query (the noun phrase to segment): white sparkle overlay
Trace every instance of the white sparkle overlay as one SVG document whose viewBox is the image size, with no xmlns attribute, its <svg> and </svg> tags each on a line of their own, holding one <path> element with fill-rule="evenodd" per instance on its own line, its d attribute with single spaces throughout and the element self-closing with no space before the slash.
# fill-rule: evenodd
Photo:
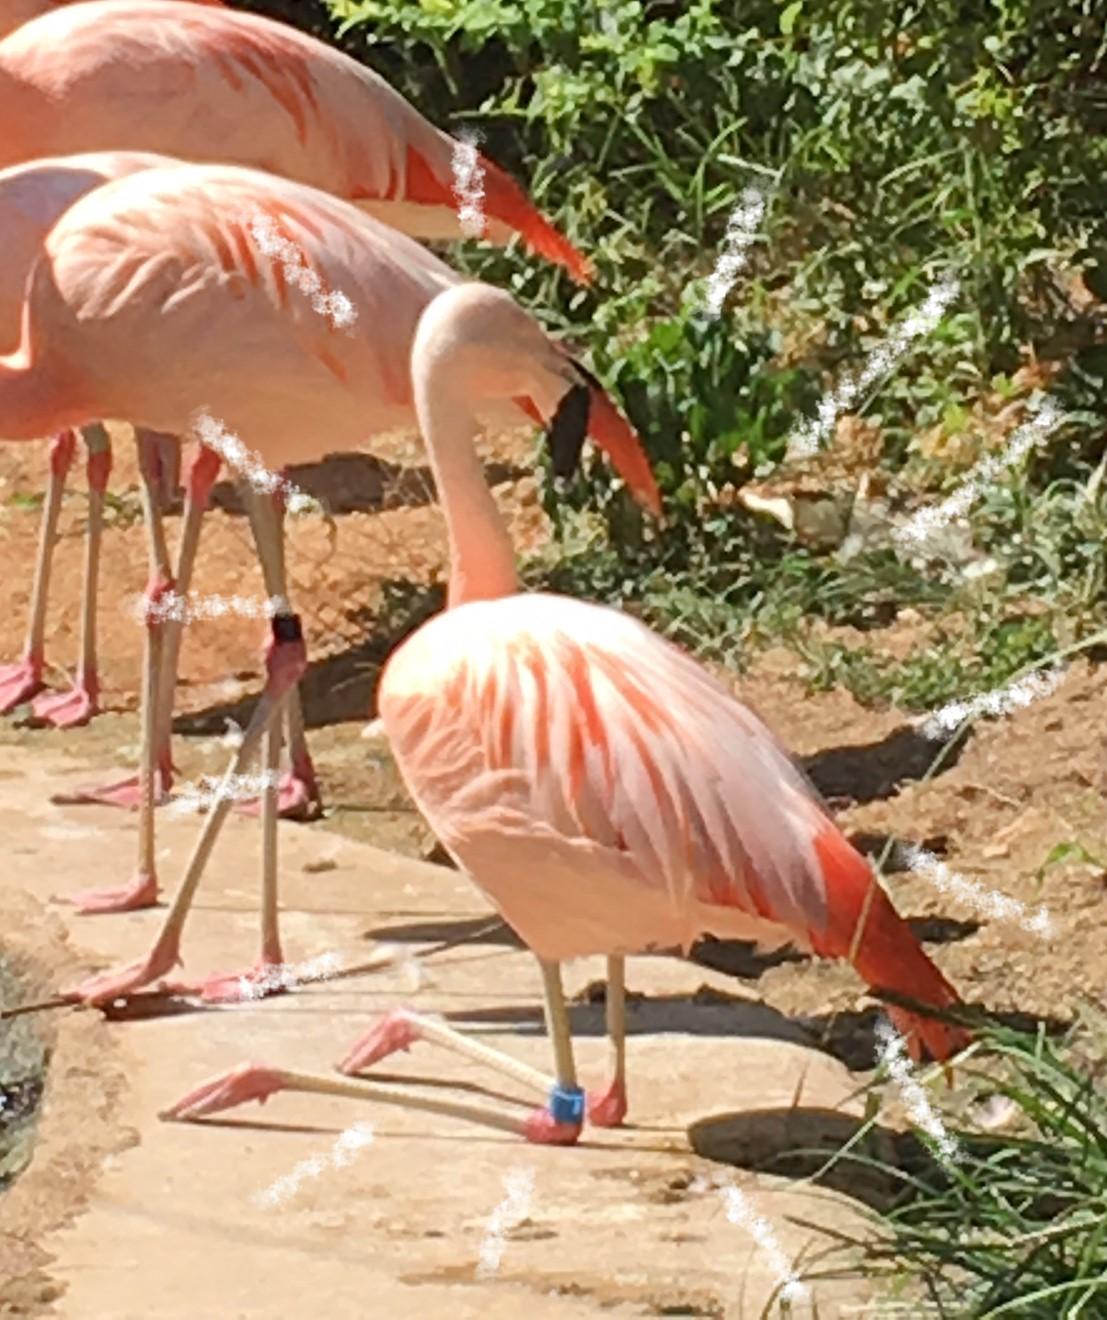
<svg viewBox="0 0 1107 1320">
<path fill-rule="evenodd" d="M 893 539 L 906 548 L 922 549 L 937 529 L 966 512 L 977 499 L 982 489 L 1005 469 L 1014 466 L 1063 421 L 1063 414 L 1053 400 L 1046 399 L 1031 418 L 1017 429 L 1007 447 L 1000 453 L 986 457 L 974 466 L 964 482 L 946 499 L 939 504 L 922 509 L 892 533 Z"/>
<path fill-rule="evenodd" d="M 960 293 L 960 282 L 952 277 L 947 277 L 933 286 L 921 308 L 907 316 L 872 353 L 858 373 L 849 377 L 820 401 L 815 419 L 807 419 L 794 429 L 787 441 L 787 457 L 791 459 L 808 457 L 816 453 L 831 431 L 839 415 L 854 404 L 858 396 L 883 377 L 896 365 L 916 339 L 933 330 L 949 305 Z"/>
<path fill-rule="evenodd" d="M 748 250 L 756 237 L 768 203 L 768 193 L 756 187 L 747 187 L 741 195 L 738 205 L 728 218 L 724 250 L 707 282 L 706 309 L 710 316 L 718 317 L 721 313 L 726 296 L 748 261 Z"/>
<path fill-rule="evenodd" d="M 717 1190 L 720 1194 L 728 1221 L 746 1230 L 768 1259 L 778 1280 L 782 1285 L 779 1295 L 781 1300 L 796 1301 L 805 1299 L 809 1293 L 807 1286 L 800 1281 L 781 1249 L 769 1221 L 757 1212 L 745 1194 L 730 1181 L 719 1181 L 715 1178 L 696 1177 L 689 1189 L 698 1192 Z"/>
<path fill-rule="evenodd" d="M 961 1156 L 960 1147 L 944 1126 L 934 1111 L 922 1086 L 914 1078 L 905 1040 L 885 1018 L 880 1018 L 876 1025 L 875 1032 L 878 1043 L 878 1064 L 885 1067 L 897 1086 L 911 1122 L 924 1131 L 934 1140 L 943 1158 L 952 1162 Z"/>
<path fill-rule="evenodd" d="M 322 512 L 322 507 L 316 499 L 300 489 L 285 477 L 273 472 L 266 467 L 257 453 L 247 449 L 239 437 L 228 431 L 222 423 L 202 410 L 195 416 L 193 427 L 199 440 L 219 455 L 232 468 L 247 479 L 254 488 L 262 493 L 282 495 L 287 511 L 292 515 L 310 512 Z"/>
<path fill-rule="evenodd" d="M 170 814 L 181 815 L 211 808 L 221 800 L 239 801 L 252 799 L 269 789 L 276 789 L 281 778 L 278 772 L 266 771 L 256 774 L 236 775 L 232 773 L 222 776 L 201 776 L 199 784 L 185 784 L 169 806 Z"/>
<path fill-rule="evenodd" d="M 151 603 L 145 596 L 134 596 L 133 611 L 139 622 L 148 620 L 177 622 L 187 624 L 195 621 L 225 617 L 230 615 L 253 618 L 271 618 L 277 615 L 290 612 L 290 605 L 286 598 L 276 595 L 267 598 L 212 595 L 190 595 L 186 597 L 175 591 L 170 591 Z"/>
<path fill-rule="evenodd" d="M 255 1204 L 264 1207 L 277 1207 L 285 1205 L 298 1190 L 305 1180 L 317 1178 L 329 1169 L 341 1168 L 350 1163 L 356 1153 L 373 1143 L 376 1134 L 368 1123 L 360 1122 L 342 1132 L 327 1155 L 317 1155 L 300 1162 L 288 1173 L 279 1177 L 268 1187 L 254 1196 Z"/>
<path fill-rule="evenodd" d="M 1016 709 L 1024 708 L 1054 692 L 1063 680 L 1067 668 L 1063 667 L 1034 672 L 1004 687 L 966 701 L 952 702 L 926 717 L 919 726 L 924 737 L 934 739 L 981 714 L 1005 715 Z"/>
<path fill-rule="evenodd" d="M 499 1269 L 506 1245 L 505 1236 L 506 1232 L 522 1223 L 528 1217 L 534 1186 L 535 1170 L 531 1168 L 513 1170 L 506 1175 L 503 1181 L 505 1196 L 490 1217 L 480 1249 L 477 1271 L 478 1277 L 487 1277 L 495 1274 Z"/>
<path fill-rule="evenodd" d="M 1029 932 L 1048 938 L 1053 932 L 1052 920 L 1047 909 L 1042 905 L 1032 916 L 1024 903 L 986 888 L 978 883 L 952 871 L 935 855 L 914 845 L 903 848 L 903 854 L 909 868 L 935 885 L 941 892 L 958 897 L 984 914 L 997 920 L 1016 922 Z"/>
<path fill-rule="evenodd" d="M 329 320 L 334 329 L 350 329 L 357 319 L 357 309 L 345 293 L 338 291 L 324 291 L 322 280 L 318 273 L 310 268 L 304 255 L 297 245 L 279 233 L 272 218 L 256 212 L 250 217 L 248 228 L 262 254 L 281 262 L 286 280 L 309 298 L 312 310 Z"/>
<path fill-rule="evenodd" d="M 453 191 L 458 204 L 458 216 L 463 233 L 470 238 L 484 235 L 486 223 L 484 211 L 484 171 L 477 148 L 482 139 L 479 132 L 466 126 L 458 132 L 454 145 L 452 156 Z"/>
</svg>

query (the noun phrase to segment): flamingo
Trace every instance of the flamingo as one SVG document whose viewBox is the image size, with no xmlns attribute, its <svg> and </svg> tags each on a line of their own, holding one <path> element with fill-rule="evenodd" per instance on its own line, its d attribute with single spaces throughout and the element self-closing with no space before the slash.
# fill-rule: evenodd
<svg viewBox="0 0 1107 1320">
<path fill-rule="evenodd" d="M 617 609 L 550 594 L 521 594 L 509 535 L 486 486 L 472 443 L 480 401 L 494 380 L 519 390 L 531 369 L 551 364 L 549 341 L 503 292 L 469 284 L 441 292 L 421 316 L 411 354 L 412 389 L 448 530 L 451 572 L 447 609 L 415 631 L 388 659 L 379 684 L 379 711 L 407 789 L 446 848 L 539 961 L 556 1070 L 549 1077 L 434 1020 L 407 1011 L 391 1012 L 356 1042 L 340 1067 L 350 1075 L 419 1040 L 439 1043 L 499 1069 L 549 1099 L 522 1119 L 483 1104 L 419 1097 L 398 1087 L 246 1064 L 203 1084 L 168 1109 L 166 1118 L 196 1118 L 285 1090 L 350 1096 L 470 1119 L 544 1144 L 576 1143 L 586 1115 L 600 1127 L 621 1124 L 627 1109 L 623 1009 L 625 956 L 655 947 L 687 946 L 704 932 L 776 946 L 788 941 L 823 956 L 848 959 L 870 985 L 943 1010 L 959 1000 L 769 729 L 694 659 Z M 605 1089 L 587 1099 L 578 1084 L 559 967 L 564 959 L 606 954 L 612 1077 Z M 888 1011 L 918 1059 L 924 1048 L 943 1060 L 968 1042 L 964 1031 L 893 1006 Z"/>
<path fill-rule="evenodd" d="M 42 14 L 50 12 L 60 4 L 75 2 L 77 0 L 0 0 L 0 40 L 18 27 Z M 191 0 L 192 3 L 221 6 L 223 0 Z"/>
<path fill-rule="evenodd" d="M 82 437 L 86 445 L 89 504 L 80 657 L 71 693 L 38 695 L 43 687 L 45 613 L 60 503 L 74 451 L 74 436 L 65 431 L 51 441 L 49 476 L 43 512 L 29 614 L 27 641 L 20 661 L 0 667 L 0 714 L 6 714 L 32 698 L 35 719 L 63 729 L 85 724 L 98 710 L 99 688 L 96 663 L 95 602 L 104 488 L 111 468 L 110 442 L 102 426 L 88 427 Z M 19 248 L 6 241 L 4 270 L 0 273 L 5 311 L 14 286 L 21 299 L 23 266 L 18 254 L 28 253 L 27 206 L 36 207 L 25 195 L 28 188 L 37 188 L 37 179 L 25 172 L 16 177 L 0 173 L 0 187 L 6 194 L 10 185 L 16 187 L 23 213 L 14 217 L 0 194 L 0 227 L 7 241 L 19 224 Z M 31 19 L 52 11 L 62 0 L 0 0 L 0 40 Z M 175 449 L 158 436 L 144 454 L 153 462 L 163 504 L 171 495 L 177 478 L 173 465 Z M 60 212 L 50 210 L 54 196 L 63 206 L 69 190 L 50 185 L 33 224 L 36 231 L 41 218 L 44 232 Z M 191 0 L 195 3 L 220 5 L 222 0 Z M 69 178 L 76 185 L 78 177 L 75 166 Z M 18 318 L 13 323 L 18 338 Z"/>
<path fill-rule="evenodd" d="M 415 238 L 458 237 L 463 233 L 453 194 L 453 157 L 460 144 L 430 124 L 379 76 L 342 53 L 280 23 L 218 7 L 183 6 L 167 24 L 164 0 L 99 0 L 68 5 L 25 23 L 0 43 L 0 167 L 42 156 L 128 147 L 188 160 L 209 160 L 252 166 L 308 183 L 356 203 L 361 209 Z M 510 176 L 481 155 L 485 238 L 501 244 L 520 234 L 529 249 L 565 267 L 577 281 L 591 278 L 590 263 L 540 214 Z M 319 798 L 305 737 L 297 692 L 288 700 L 290 773 L 281 781 L 280 814 L 310 813 Z M 143 792 L 138 776 L 54 800 L 136 806 Z M 171 785 L 171 710 L 164 701 L 157 760 L 159 794 Z M 188 496 L 205 502 L 214 478 L 211 458 L 202 455 L 189 478 Z M 21 695 L 28 673 L 17 668 L 6 676 Z M 168 662 L 179 641 L 171 633 L 164 644 Z"/>
<path fill-rule="evenodd" d="M 59 727 L 73 727 L 87 721 L 97 710 L 99 688 L 96 653 L 96 595 L 104 494 L 111 465 L 111 451 L 105 429 L 98 423 L 84 427 L 82 434 L 88 453 L 89 510 L 79 658 L 73 689 L 67 693 L 38 695 L 43 687 L 45 619 L 53 550 L 65 479 L 75 450 L 72 430 L 59 431 L 50 444 L 50 470 L 34 573 L 27 639 L 21 660 L 0 668 L 0 715 L 31 699 L 34 717 Z M 66 208 L 91 189 L 105 182 L 154 165 L 169 163 L 164 158 L 142 152 L 106 152 L 40 160 L 0 171 L 0 231 L 4 236 L 4 259 L 0 269 L 0 343 L 9 350 L 18 345 L 25 282 L 46 234 Z M 140 436 L 143 479 L 157 483 L 169 466 L 160 437 Z"/>
<path fill-rule="evenodd" d="M 430 252 L 342 201 L 305 185 L 234 166 L 179 165 L 143 171 L 93 190 L 67 210 L 48 235 L 27 286 L 21 345 L 0 360 L 0 434 L 23 440 L 104 415 L 169 434 L 187 434 L 199 410 L 219 419 L 273 469 L 360 447 L 368 437 L 415 423 L 408 359 L 419 315 L 435 296 L 460 279 Z M 588 429 L 631 485 L 656 502 L 656 490 L 637 438 L 599 388 L 551 342 L 543 360 L 530 362 L 494 352 L 481 368 L 482 420 L 495 424 L 556 417 L 565 393 L 585 388 L 592 403 Z M 147 611 L 139 865 L 130 882 L 118 891 L 83 897 L 87 905 L 120 909 L 151 904 L 156 897 L 152 787 L 158 723 L 158 664 L 164 648 L 164 623 L 155 607 Z M 162 931 L 147 959 L 78 987 L 76 997 L 91 1003 L 113 998 L 164 977 L 179 960 L 181 931 L 200 876 L 230 804 L 225 798 L 209 811 Z M 241 776 L 265 737 L 265 765 L 272 769 L 279 746 L 279 711 L 307 665 L 298 620 L 285 607 L 273 621 L 263 693 L 230 772 Z M 262 948 L 259 964 L 247 977 L 216 978 L 201 987 L 209 999 L 253 995 L 282 961 L 277 921 L 275 816 L 264 818 Z M 345 330 L 314 311 L 310 299 L 286 281 L 281 261 L 251 243 L 249 228 L 263 216 L 329 289 L 345 293 L 358 313 Z M 251 513 L 269 597 L 287 598 L 278 516 L 269 500 L 251 491 Z M 173 585 L 150 499 L 145 500 L 151 535 L 148 606 L 156 607 Z"/>
</svg>

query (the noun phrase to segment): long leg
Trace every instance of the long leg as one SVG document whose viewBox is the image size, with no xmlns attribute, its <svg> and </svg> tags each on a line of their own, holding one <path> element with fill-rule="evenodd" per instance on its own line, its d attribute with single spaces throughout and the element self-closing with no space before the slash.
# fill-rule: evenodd
<svg viewBox="0 0 1107 1320">
<path fill-rule="evenodd" d="M 612 1080 L 606 1091 L 588 1096 L 588 1118 L 595 1126 L 612 1127 L 621 1125 L 627 1113 L 626 1082 L 625 1004 L 625 956 L 610 956 L 607 960 L 607 983 L 605 995 L 605 1018 L 612 1064 Z"/>
<path fill-rule="evenodd" d="M 102 424 L 96 423 L 81 429 L 87 451 L 88 511 L 82 604 L 80 648 L 74 684 L 70 692 L 44 694 L 34 701 L 32 708 L 35 719 L 60 728 L 78 727 L 88 722 L 98 711 L 99 686 L 97 658 L 97 621 L 98 589 L 105 492 L 112 465 L 111 442 Z"/>
<path fill-rule="evenodd" d="M 189 594 L 203 520 L 221 464 L 221 458 L 214 451 L 200 444 L 193 455 L 186 478 L 185 508 L 177 556 L 176 577 L 178 594 L 186 600 Z M 168 788 L 172 773 L 171 742 L 172 723 L 184 622 L 183 618 L 174 617 L 167 622 L 162 670 L 159 680 L 157 754 L 163 780 Z"/>
<path fill-rule="evenodd" d="M 277 782 L 282 742 L 282 721 L 279 717 L 266 729 L 264 762 L 266 786 L 260 797 L 263 841 L 262 854 L 261 951 L 259 962 L 250 973 L 210 978 L 203 986 L 203 998 L 212 1002 L 253 998 L 280 987 L 273 974 L 283 963 L 279 934 L 277 873 L 278 869 L 277 827 L 279 807 Z M 242 485 L 262 569 L 267 598 L 287 603 L 281 507 L 243 480 Z M 282 695 L 283 707 L 295 689 L 294 685 Z"/>
<path fill-rule="evenodd" d="M 232 804 L 232 782 L 243 774 L 255 757 L 267 728 L 279 719 L 285 694 L 300 678 L 306 666 L 306 656 L 298 617 L 285 614 L 273 617 L 271 639 L 266 656 L 267 681 L 247 729 L 217 793 L 216 801 L 206 816 L 166 919 L 147 957 L 117 971 L 90 978 L 66 994 L 69 999 L 90 1004 L 106 1003 L 162 979 L 180 963 L 180 940 L 184 925 L 209 856 Z"/>
<path fill-rule="evenodd" d="M 150 577 L 146 591 L 145 639 L 141 707 L 141 725 L 139 839 L 136 871 L 130 883 L 120 889 L 82 892 L 70 898 L 82 914 L 110 913 L 148 907 L 156 904 L 158 891 L 155 860 L 156 748 L 158 682 L 162 658 L 165 621 L 161 606 L 173 587 L 157 491 L 157 468 L 153 438 L 140 430 L 137 434 L 144 520 L 147 532 Z"/>
<path fill-rule="evenodd" d="M 186 480 L 185 508 L 177 554 L 176 590 L 181 597 L 188 597 L 202 522 L 221 461 L 212 450 L 200 445 L 194 455 Z M 157 729 L 155 744 L 157 799 L 163 801 L 172 784 L 171 734 L 174 697 L 184 619 L 172 611 L 163 620 L 161 671 L 157 699 Z M 69 805 L 97 804 L 133 809 L 141 804 L 141 775 L 134 775 L 105 784 L 53 796 L 52 801 Z M 155 437 L 155 445 L 163 446 L 166 436 Z M 164 467 L 159 460 L 159 475 Z"/>
<path fill-rule="evenodd" d="M 290 768 L 281 778 L 278 789 L 278 811 L 282 818 L 301 820 L 313 820 L 322 815 L 322 801 L 317 778 L 307 745 L 301 695 L 298 687 L 289 693 L 286 706 Z M 273 497 L 280 535 L 282 572 L 286 572 L 284 555 L 285 539 L 284 531 L 285 505 L 282 489 L 278 488 Z M 242 802 L 239 809 L 248 814 L 257 814 L 260 809 L 260 800 Z"/>
<path fill-rule="evenodd" d="M 306 667 L 306 654 L 298 617 L 282 611 L 272 619 L 272 637 L 266 656 L 267 682 L 236 755 L 205 821 L 170 911 L 149 956 L 119 971 L 92 978 L 71 991 L 72 998 L 92 1004 L 111 1000 L 162 978 L 180 961 L 180 936 L 203 871 L 231 805 L 231 783 L 240 777 L 253 760 L 267 730 L 275 724 L 279 734 L 281 713 L 287 693 L 298 683 Z M 248 495 L 252 523 L 269 596 L 284 599 L 284 582 L 275 517 L 269 499 L 250 489 Z M 281 986 L 263 948 L 261 965 L 245 975 L 213 977 L 202 986 L 203 997 L 213 1000 L 256 998 Z M 263 884 L 262 931 L 276 930 L 276 841 L 264 855 L 266 873 Z M 279 952 L 279 940 L 269 940 L 270 950 Z M 263 829 L 273 829 L 263 816 Z M 273 795 L 265 795 L 275 808 Z"/>
<path fill-rule="evenodd" d="M 65 482 L 74 455 L 75 439 L 73 431 L 66 430 L 53 437 L 50 448 L 50 471 L 41 524 L 32 589 L 28 635 L 23 654 L 18 662 L 0 667 L 0 714 L 5 714 L 29 700 L 43 689 L 44 642 L 47 604 L 53 554 Z"/>
<path fill-rule="evenodd" d="M 258 1065 L 243 1065 L 196 1088 L 162 1114 L 163 1118 L 194 1119 L 254 1100 L 262 1102 L 281 1090 L 335 1095 L 397 1105 L 410 1109 L 447 1115 L 519 1134 L 530 1141 L 543 1144 L 572 1145 L 578 1140 L 584 1113 L 584 1095 L 577 1086 L 565 1004 L 558 964 L 541 963 L 545 994 L 546 1023 L 552 1039 L 558 1075 L 550 1094 L 549 1106 L 532 1112 L 525 1120 L 516 1119 L 488 1105 L 458 1102 L 416 1094 L 395 1086 L 277 1070 Z M 548 1083 L 539 1073 L 529 1078 L 521 1066 L 512 1061 L 511 1074 L 531 1084 Z M 462 1049 L 455 1040 L 449 1047 Z"/>
</svg>

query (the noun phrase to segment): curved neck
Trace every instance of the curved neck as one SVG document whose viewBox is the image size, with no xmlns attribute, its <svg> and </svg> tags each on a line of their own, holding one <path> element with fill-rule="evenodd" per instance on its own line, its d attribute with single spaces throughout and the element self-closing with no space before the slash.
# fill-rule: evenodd
<svg viewBox="0 0 1107 1320">
<path fill-rule="evenodd" d="M 519 591 L 513 547 L 488 485 L 474 444 L 479 427 L 473 408 L 442 364 L 442 358 L 431 355 L 416 355 L 413 365 L 413 380 L 417 417 L 426 442 L 447 527 L 450 552 L 450 578 L 448 602 L 450 608 L 474 600 L 499 598 Z"/>
</svg>

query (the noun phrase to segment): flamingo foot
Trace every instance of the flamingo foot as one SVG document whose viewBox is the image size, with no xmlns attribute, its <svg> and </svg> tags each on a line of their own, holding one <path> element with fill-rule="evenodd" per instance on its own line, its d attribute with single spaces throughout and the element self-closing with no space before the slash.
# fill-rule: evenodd
<svg viewBox="0 0 1107 1320">
<path fill-rule="evenodd" d="M 71 792 L 63 792 L 52 795 L 50 801 L 56 805 L 103 805 L 129 810 L 137 810 L 141 804 L 141 776 L 135 775 L 112 783 L 75 789 Z M 155 806 L 162 806 L 169 800 L 172 775 L 172 767 L 158 767 L 155 780 Z"/>
<path fill-rule="evenodd" d="M 45 686 L 42 680 L 43 661 L 41 657 L 26 656 L 18 662 L 0 666 L 0 714 L 8 714 L 37 695 Z"/>
<path fill-rule="evenodd" d="M 95 674 L 77 680 L 70 692 L 63 693 L 44 693 L 32 702 L 33 719 L 60 729 L 76 728 L 88 723 L 99 711 L 99 685 Z"/>
<path fill-rule="evenodd" d="M 57 896 L 57 900 L 75 906 L 80 915 L 95 915 L 117 913 L 146 909 L 157 905 L 158 895 L 158 886 L 155 874 L 138 871 L 128 885 L 115 889 L 87 890 L 71 895 Z"/>
<path fill-rule="evenodd" d="M 589 1093 L 587 1097 L 587 1114 L 589 1122 L 595 1126 L 603 1128 L 621 1127 L 627 1114 L 627 1099 L 624 1083 L 613 1081 L 605 1091 Z"/>
<path fill-rule="evenodd" d="M 156 946 L 148 956 L 114 971 L 102 973 L 89 978 L 62 993 L 69 1001 L 90 1006 L 102 1005 L 127 996 L 164 978 L 181 962 L 177 949 L 173 947 L 163 952 Z"/>
<path fill-rule="evenodd" d="M 287 771 L 281 776 L 277 791 L 277 808 L 279 818 L 304 822 L 318 819 L 322 813 L 322 806 L 314 776 L 307 777 L 292 771 Z M 250 798 L 237 803 L 237 811 L 257 818 L 261 812 L 261 798 Z"/>
<path fill-rule="evenodd" d="M 160 1114 L 161 1119 L 191 1120 L 254 1101 L 264 1104 L 269 1097 L 284 1088 L 284 1074 L 277 1070 L 254 1064 L 243 1064 L 197 1087 Z"/>
<path fill-rule="evenodd" d="M 547 1108 L 533 1110 L 525 1121 L 524 1136 L 527 1141 L 536 1144 L 564 1146 L 575 1145 L 579 1137 L 582 1125 L 578 1122 L 557 1121 Z"/>
<path fill-rule="evenodd" d="M 396 1009 L 389 1012 L 355 1042 L 339 1066 L 340 1071 L 349 1075 L 356 1074 L 394 1053 L 408 1050 L 420 1037 L 417 1026 L 403 1009 Z"/>
<path fill-rule="evenodd" d="M 204 1003 L 237 1003 L 254 1001 L 286 991 L 292 982 L 287 968 L 280 960 L 272 961 L 263 959 L 246 972 L 221 974 L 205 979 L 199 990 L 200 997 Z"/>
</svg>

